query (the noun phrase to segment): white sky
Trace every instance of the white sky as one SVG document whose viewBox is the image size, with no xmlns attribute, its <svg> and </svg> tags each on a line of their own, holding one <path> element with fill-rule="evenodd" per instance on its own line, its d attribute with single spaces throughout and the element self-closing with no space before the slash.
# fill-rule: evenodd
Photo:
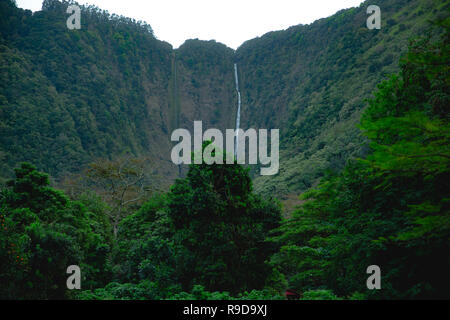
<svg viewBox="0 0 450 320">
<path fill-rule="evenodd" d="M 341 9 L 358 6 L 364 1 L 358 0 L 208 0 L 78 0 L 80 4 L 94 4 L 100 8 L 119 15 L 145 21 L 151 25 L 157 38 L 168 42 L 177 48 L 187 39 L 215 40 L 235 49 L 245 41 L 262 35 L 270 31 L 281 30 L 297 24 L 308 24 L 318 19 L 330 16 Z M 41 10 L 42 0 L 16 0 L 19 7 L 36 11 Z"/>
</svg>

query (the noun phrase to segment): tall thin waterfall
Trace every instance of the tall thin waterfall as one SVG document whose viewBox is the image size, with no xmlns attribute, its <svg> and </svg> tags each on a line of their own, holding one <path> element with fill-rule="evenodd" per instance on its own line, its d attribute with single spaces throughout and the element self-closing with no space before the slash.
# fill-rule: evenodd
<svg viewBox="0 0 450 320">
<path fill-rule="evenodd" d="M 239 89 L 238 74 L 237 64 L 235 62 L 234 64 L 235 82 L 237 94 L 238 96 L 238 108 L 236 118 L 236 124 L 235 143 L 235 149 L 234 154 L 235 152 L 235 157 L 237 157 L 238 143 L 238 130 L 240 126 L 240 117 L 241 101 L 241 97 Z"/>
</svg>

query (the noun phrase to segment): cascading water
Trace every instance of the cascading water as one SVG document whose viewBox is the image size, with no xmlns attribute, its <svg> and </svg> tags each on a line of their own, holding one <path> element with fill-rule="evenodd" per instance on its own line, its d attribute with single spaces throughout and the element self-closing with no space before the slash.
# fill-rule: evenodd
<svg viewBox="0 0 450 320">
<path fill-rule="evenodd" d="M 236 118 L 236 124 L 235 143 L 235 149 L 234 154 L 235 152 L 235 157 L 237 157 L 238 143 L 238 131 L 240 124 L 240 116 L 241 102 L 241 98 L 239 89 L 238 74 L 237 64 L 235 62 L 234 64 L 235 82 L 237 94 L 238 96 L 238 106 Z"/>
</svg>

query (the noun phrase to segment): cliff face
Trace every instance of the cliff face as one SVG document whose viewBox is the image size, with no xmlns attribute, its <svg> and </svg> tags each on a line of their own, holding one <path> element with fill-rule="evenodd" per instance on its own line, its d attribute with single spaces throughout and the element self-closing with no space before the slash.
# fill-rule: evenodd
<svg viewBox="0 0 450 320">
<path fill-rule="evenodd" d="M 242 111 L 241 122 L 243 127 L 267 127 L 280 128 L 280 172 L 277 176 L 263 177 L 255 176 L 255 186 L 258 191 L 268 194 L 287 194 L 307 189 L 316 183 L 326 169 L 340 170 L 348 158 L 364 154 L 367 145 L 356 126 L 362 110 L 367 106 L 366 100 L 376 88 L 376 84 L 398 70 L 398 58 L 405 52 L 410 38 L 424 33 L 428 26 L 427 20 L 434 20 L 438 17 L 444 17 L 449 1 L 385 1 L 376 2 L 381 10 L 381 30 L 369 30 L 366 26 L 367 15 L 366 10 L 371 3 L 366 1 L 360 7 L 341 11 L 330 17 L 319 20 L 310 25 L 295 26 L 283 31 L 273 32 L 246 42 L 235 53 L 241 72 Z"/>
<path fill-rule="evenodd" d="M 43 11 L 33 13 L 16 8 L 11 1 L 1 0 L 0 27 L 0 141 L 1 175 L 5 178 L 19 161 L 29 161 L 56 177 L 79 170 L 91 160 L 102 157 L 113 158 L 126 152 L 139 156 L 148 156 L 153 160 L 156 174 L 163 176 L 169 184 L 180 172 L 170 161 L 171 133 L 176 127 L 192 130 L 193 120 L 202 120 L 204 128 L 213 127 L 221 129 L 234 128 L 237 99 L 234 84 L 233 63 L 238 62 L 242 101 L 241 128 L 280 128 L 281 163 L 279 175 L 263 178 L 255 175 L 255 186 L 259 192 L 283 195 L 311 187 L 327 168 L 339 169 L 348 158 L 363 153 L 365 143 L 355 127 L 366 99 L 375 88 L 375 84 L 398 69 L 395 61 L 406 48 L 408 38 L 425 31 L 427 20 L 445 14 L 449 1 L 420 0 L 378 1 L 382 11 L 382 30 L 367 30 L 366 25 L 368 3 L 363 3 L 360 7 L 341 11 L 330 17 L 306 26 L 296 26 L 284 31 L 273 32 L 246 42 L 236 51 L 213 41 L 190 40 L 174 51 L 170 45 L 155 38 L 150 27 L 122 17 L 111 16 L 95 7 L 82 8 L 82 30 L 67 30 L 65 4 L 54 0 L 45 2 Z"/>
<path fill-rule="evenodd" d="M 213 41 L 209 42 L 191 40 L 175 51 L 170 45 L 155 38 L 147 26 L 142 26 L 126 18 L 111 16 L 97 8 L 91 7 L 82 9 L 82 29 L 69 31 L 66 24 L 65 4 L 55 1 L 46 1 L 44 11 L 33 13 L 16 8 L 10 1 L 1 0 L 1 49 L 0 126 L 1 174 L 7 177 L 19 161 L 29 161 L 56 177 L 79 170 L 91 160 L 103 157 L 113 158 L 125 153 L 149 157 L 154 163 L 156 173 L 170 182 L 178 175 L 178 168 L 170 161 L 170 151 L 173 144 L 170 140 L 170 133 L 177 128 L 191 129 L 194 120 L 203 120 L 205 127 L 232 128 L 234 114 L 233 50 Z"/>
</svg>

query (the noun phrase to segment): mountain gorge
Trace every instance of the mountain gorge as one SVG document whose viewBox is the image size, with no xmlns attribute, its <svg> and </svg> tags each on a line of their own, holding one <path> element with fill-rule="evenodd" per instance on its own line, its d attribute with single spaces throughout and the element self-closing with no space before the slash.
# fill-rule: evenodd
<svg viewBox="0 0 450 320">
<path fill-rule="evenodd" d="M 450 1 L 425 0 L 380 0 L 381 29 L 370 29 L 366 26 L 368 1 L 307 25 L 298 25 L 244 42 L 236 51 L 216 41 L 188 40 L 177 49 L 157 38 L 149 24 L 112 14 L 93 6 L 81 6 L 81 30 L 68 30 L 66 9 L 73 1 L 44 0 L 42 11 L 35 12 L 19 9 L 13 0 L 0 0 L 0 284 L 0 299 L 157 300 L 279 300 L 448 299 L 450 216 L 450 128 L 448 107 L 450 103 Z M 261 176 L 258 165 L 225 164 L 202 162 L 177 166 L 171 162 L 172 132 L 182 127 L 192 132 L 195 120 L 203 121 L 203 133 L 207 128 L 235 129 L 238 113 L 242 129 L 280 129 L 280 163 L 277 175 Z M 204 141 L 202 148 L 211 150 L 211 141 Z M 226 155 L 214 151 L 222 161 Z"/>
<path fill-rule="evenodd" d="M 45 0 L 42 11 L 32 13 L 15 7 L 11 1 L 1 1 L 1 38 L 0 139 L 1 175 L 9 178 L 13 167 L 22 161 L 30 161 L 56 178 L 78 171 L 91 161 L 98 158 L 113 158 L 125 153 L 149 157 L 153 163 L 154 173 L 169 184 L 181 173 L 170 161 L 170 134 L 176 127 L 192 130 L 193 120 L 202 120 L 205 127 L 234 128 L 237 101 L 233 76 L 233 63 L 238 62 L 242 96 L 241 128 L 280 128 L 280 173 L 274 177 L 255 177 L 255 189 L 260 192 L 282 196 L 308 189 L 316 183 L 326 169 L 340 170 L 348 158 L 364 154 L 365 142 L 355 126 L 377 82 L 397 70 L 398 57 L 405 51 L 409 38 L 427 29 L 427 21 L 445 14 L 448 3 L 434 0 L 398 1 L 383 0 L 378 3 L 382 10 L 382 26 L 380 30 L 369 30 L 366 26 L 368 2 L 307 25 L 298 25 L 283 31 L 276 31 L 246 42 L 235 51 L 215 41 L 188 40 L 175 51 L 168 43 L 157 40 L 149 25 L 113 15 L 94 7 L 82 7 L 82 29 L 70 31 L 65 27 L 67 2 Z"/>
</svg>

